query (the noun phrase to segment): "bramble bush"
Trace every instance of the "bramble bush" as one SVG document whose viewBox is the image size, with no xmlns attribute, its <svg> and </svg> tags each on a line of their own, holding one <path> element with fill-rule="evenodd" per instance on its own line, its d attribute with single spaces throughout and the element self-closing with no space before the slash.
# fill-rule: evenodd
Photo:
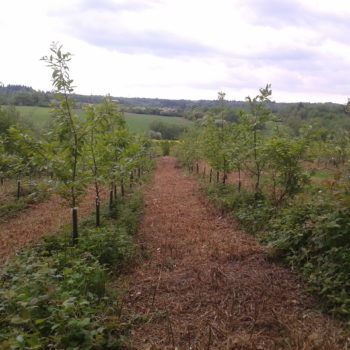
<svg viewBox="0 0 350 350">
<path fill-rule="evenodd" d="M 108 288 L 111 272 L 118 274 L 129 264 L 135 253 L 135 246 L 130 235 L 137 228 L 138 217 L 142 211 L 142 196 L 135 191 L 115 206 L 118 211 L 118 218 L 112 220 L 108 217 L 110 213 L 108 208 L 104 208 L 104 227 L 95 228 L 94 219 L 88 219 L 82 226 L 82 239 L 77 246 L 71 246 L 68 235 L 50 236 L 33 248 L 23 251 L 13 258 L 5 268 L 1 276 L 0 295 L 0 348 L 8 349 L 121 349 L 123 342 L 124 330 L 116 316 L 120 303 L 117 293 Z"/>
<path fill-rule="evenodd" d="M 298 268 L 309 283 L 310 289 L 321 297 L 333 313 L 343 316 L 350 316 L 350 282 L 349 278 L 350 268 L 350 243 L 349 239 L 350 227 L 350 212 L 347 194 L 343 193 L 332 194 L 328 193 L 322 193 L 317 197 L 304 199 L 303 203 L 295 203 L 293 207 L 285 208 L 272 220 L 270 229 L 265 239 L 274 249 L 275 256 L 283 256 L 291 266 Z"/>
</svg>

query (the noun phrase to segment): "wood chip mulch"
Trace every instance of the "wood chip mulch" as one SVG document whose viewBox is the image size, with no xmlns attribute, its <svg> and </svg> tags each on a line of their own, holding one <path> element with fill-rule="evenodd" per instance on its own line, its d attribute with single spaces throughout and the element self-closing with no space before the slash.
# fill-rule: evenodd
<svg viewBox="0 0 350 350">
<path fill-rule="evenodd" d="M 20 249 L 29 246 L 34 243 L 39 241 L 43 235 L 48 235 L 56 233 L 62 225 L 69 223 L 71 218 L 70 214 L 70 210 L 59 197 L 54 195 L 49 199 L 33 205 L 21 212 L 19 216 L 0 225 L 0 269 L 6 262 L 6 261 Z M 79 206 L 78 212 L 79 218 L 89 215 L 94 208 L 95 204 L 95 193 L 92 187 Z M 106 191 L 103 191 L 103 199 L 107 198 Z"/>
<path fill-rule="evenodd" d="M 127 281 L 118 280 L 118 286 L 124 283 L 125 297 L 123 322 L 132 322 L 129 349 L 242 349 L 246 350 L 283 349 L 303 350 L 312 349 L 326 349 L 333 350 L 348 349 L 349 334 L 327 316 L 322 315 L 304 291 L 302 284 L 292 272 L 268 261 L 264 252 L 266 248 L 258 243 L 254 238 L 239 231 L 232 220 L 223 216 L 201 195 L 196 180 L 186 175 L 176 166 L 176 161 L 168 156 L 159 160 L 154 182 L 145 192 L 146 209 L 139 230 L 139 243 L 150 255 L 148 259 L 143 259 Z"/>
</svg>

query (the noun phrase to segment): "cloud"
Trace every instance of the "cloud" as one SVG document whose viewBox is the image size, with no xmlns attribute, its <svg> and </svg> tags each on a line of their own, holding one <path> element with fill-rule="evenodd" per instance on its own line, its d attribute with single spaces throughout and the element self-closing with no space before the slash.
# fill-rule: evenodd
<svg viewBox="0 0 350 350">
<path fill-rule="evenodd" d="M 63 18 L 64 25 L 63 29 L 68 33 L 89 44 L 109 50 L 130 54 L 151 54 L 156 56 L 167 57 L 206 55 L 213 51 L 209 46 L 170 30 L 154 27 L 154 25 L 152 9 L 160 2 L 156 0 L 142 1 L 118 1 L 104 0 L 100 1 L 84 0 L 77 3 L 75 7 L 64 8 L 57 12 L 51 12 L 50 16 Z M 63 10 L 64 16 L 61 15 Z"/>
<path fill-rule="evenodd" d="M 85 12 L 87 11 L 110 12 L 136 12 L 145 10 L 150 8 L 158 2 L 150 0 L 140 1 L 135 0 L 125 1 L 99 0 L 100 1 L 92 0 L 81 0 L 78 5 L 80 10 Z"/>
<path fill-rule="evenodd" d="M 98 31 L 93 28 L 80 27 L 75 29 L 79 38 L 90 44 L 108 49 L 130 54 L 151 54 L 162 57 L 173 58 L 179 56 L 194 56 L 210 54 L 214 51 L 209 47 L 202 44 L 169 32 L 162 32 L 151 30 L 140 31 L 126 30 L 122 28 L 119 30 L 111 30 L 108 28 L 100 28 Z"/>
<path fill-rule="evenodd" d="M 350 28 L 349 13 L 343 13 L 340 11 L 333 11 L 322 9 L 322 2 L 317 3 L 321 6 L 310 6 L 310 3 L 296 0 L 245 0 L 244 5 L 248 18 L 253 24 L 261 26 L 266 26 L 278 29 L 289 27 L 298 27 L 304 30 L 312 30 L 318 36 L 320 40 L 330 39 L 350 43 L 350 39 L 347 34 Z M 333 0 L 334 8 L 337 8 L 337 3 L 340 0 Z"/>
<path fill-rule="evenodd" d="M 5 39 L 4 53 L 8 52 L 4 67 L 10 67 L 16 57 L 20 60 L 21 54 L 14 54 L 13 37 L 19 43 L 18 47 L 28 46 L 27 50 L 36 60 L 41 57 L 52 40 L 60 40 L 74 55 L 73 68 L 77 73 L 76 79 L 79 87 L 88 89 L 88 94 L 98 89 L 120 95 L 126 94 L 171 97 L 215 97 L 218 90 L 228 91 L 230 99 L 244 98 L 248 94 L 252 95 L 267 83 L 272 83 L 273 92 L 284 91 L 284 100 L 288 92 L 293 96 L 304 94 L 306 99 L 321 95 L 340 96 L 339 100 L 348 93 L 347 73 L 350 69 L 350 39 L 348 35 L 350 27 L 350 7 L 338 8 L 339 0 L 334 0 L 326 6 L 324 1 L 312 0 L 223 0 L 218 3 L 182 0 L 64 0 L 48 2 L 42 0 L 42 6 L 38 6 L 41 16 L 48 14 L 44 21 L 32 7 L 28 5 L 21 21 L 22 29 L 18 25 L 18 34 Z M 7 16 L 7 28 L 3 27 L 3 33 L 11 30 L 11 20 L 18 9 L 19 0 L 13 0 L 18 2 Z M 3 81 L 11 83 L 10 76 L 14 77 L 18 69 L 2 73 Z M 25 73 L 21 72 L 19 80 L 28 75 L 26 83 L 30 85 L 31 69 L 26 69 Z M 33 81 L 38 82 L 38 72 L 33 77 Z M 39 38 L 33 43 L 32 37 Z"/>
<path fill-rule="evenodd" d="M 251 0 L 247 0 L 244 5 L 248 7 L 250 16 L 256 24 L 267 25 L 278 28 L 287 25 L 298 25 L 305 23 L 307 17 L 302 7 L 299 3 L 294 0 Z"/>
</svg>

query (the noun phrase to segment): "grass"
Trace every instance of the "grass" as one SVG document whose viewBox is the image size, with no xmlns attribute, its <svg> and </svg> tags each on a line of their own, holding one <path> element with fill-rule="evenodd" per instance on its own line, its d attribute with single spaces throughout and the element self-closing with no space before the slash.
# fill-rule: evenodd
<svg viewBox="0 0 350 350">
<path fill-rule="evenodd" d="M 51 119 L 51 108 L 47 107 L 27 106 L 16 106 L 17 111 L 18 111 L 23 119 L 31 123 L 35 126 L 40 129 L 45 128 L 49 123 Z M 76 113 L 78 113 L 78 115 L 82 115 L 84 111 L 80 110 L 76 110 Z"/>
<path fill-rule="evenodd" d="M 314 171 L 316 172 L 312 173 L 312 178 L 319 179 L 330 179 L 332 178 L 332 174 L 328 173 L 330 172 L 322 171 Z"/>
<path fill-rule="evenodd" d="M 155 120 L 162 121 L 169 124 L 184 125 L 192 126 L 193 123 L 177 117 L 168 117 L 153 115 L 136 114 L 130 113 L 125 113 L 125 119 L 128 126 L 131 131 L 141 133 L 147 132 L 150 130 L 150 126 L 151 122 Z M 50 108 L 46 107 L 18 106 L 16 108 L 19 112 L 22 118 L 30 122 L 35 126 L 40 129 L 45 128 L 48 124 L 51 118 L 50 112 Z M 82 110 L 75 110 L 80 115 L 84 114 Z"/>
<path fill-rule="evenodd" d="M 50 111 L 50 109 L 45 107 L 20 106 L 15 107 L 20 114 L 23 119 L 29 122 L 34 123 L 32 124 L 40 129 L 43 128 L 47 125 L 51 118 Z"/>
<path fill-rule="evenodd" d="M 153 115 L 136 114 L 130 113 L 125 113 L 125 117 L 127 124 L 131 131 L 138 132 L 146 132 L 151 129 L 149 127 L 152 121 L 161 121 L 165 123 L 176 125 L 183 125 L 192 126 L 194 122 L 187 121 L 183 119 L 176 117 L 168 117 Z"/>
</svg>

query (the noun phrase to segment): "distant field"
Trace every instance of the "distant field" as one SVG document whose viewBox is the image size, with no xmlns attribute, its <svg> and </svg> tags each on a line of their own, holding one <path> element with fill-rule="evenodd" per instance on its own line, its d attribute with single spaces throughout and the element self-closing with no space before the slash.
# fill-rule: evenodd
<svg viewBox="0 0 350 350">
<path fill-rule="evenodd" d="M 16 106 L 17 111 L 19 112 L 22 118 L 28 121 L 33 123 L 35 127 L 41 128 L 45 127 L 49 121 L 50 119 L 50 108 L 42 107 L 20 106 Z"/>
<path fill-rule="evenodd" d="M 129 113 L 125 113 L 125 117 L 127 124 L 132 131 L 137 132 L 147 132 L 152 121 L 156 120 L 164 122 L 164 123 L 180 125 L 192 126 L 194 123 L 177 117 L 168 117 L 153 115 L 135 114 Z"/>
<path fill-rule="evenodd" d="M 193 123 L 180 118 L 174 117 L 168 117 L 153 115 L 134 114 L 130 113 L 125 113 L 125 119 L 127 124 L 131 131 L 136 132 L 145 132 L 149 131 L 149 127 L 151 122 L 155 120 L 159 120 L 170 124 L 185 125 L 192 126 Z M 47 125 L 51 117 L 50 114 L 50 108 L 44 107 L 18 106 L 15 108 L 19 111 L 22 118 L 31 122 L 39 128 L 43 128 Z M 76 113 L 81 114 L 83 113 L 82 110 L 77 110 Z"/>
</svg>

